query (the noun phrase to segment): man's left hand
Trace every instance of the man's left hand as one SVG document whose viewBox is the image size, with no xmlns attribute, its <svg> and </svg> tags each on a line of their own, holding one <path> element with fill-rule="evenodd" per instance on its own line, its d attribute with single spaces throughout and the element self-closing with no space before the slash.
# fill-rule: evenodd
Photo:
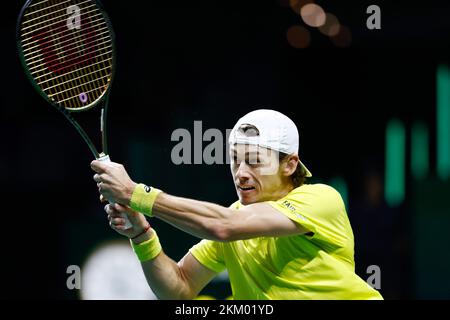
<svg viewBox="0 0 450 320">
<path fill-rule="evenodd" d="M 137 184 L 131 180 L 123 165 L 113 162 L 102 162 L 97 160 L 91 161 L 91 167 L 96 173 L 94 176 L 94 181 L 96 181 L 100 193 L 111 203 L 117 203 L 128 206 L 130 202 L 132 194 Z"/>
</svg>

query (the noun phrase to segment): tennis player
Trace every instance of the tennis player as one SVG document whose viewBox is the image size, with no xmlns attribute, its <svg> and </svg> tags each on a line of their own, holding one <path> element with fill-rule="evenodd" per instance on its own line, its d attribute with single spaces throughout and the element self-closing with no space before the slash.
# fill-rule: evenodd
<svg viewBox="0 0 450 320">
<path fill-rule="evenodd" d="M 297 128 L 293 121 L 277 111 L 260 109 L 249 113 L 240 119 L 231 131 L 229 139 L 232 177 L 239 199 L 228 208 L 212 203 L 173 196 L 155 188 L 133 182 L 121 164 L 92 161 L 91 165 L 102 198 L 116 205 L 107 204 L 105 208 L 112 228 L 119 233 L 131 239 L 131 244 L 140 261 L 147 280 L 154 293 L 161 299 L 192 299 L 221 271 L 228 270 L 234 299 L 382 299 L 381 295 L 355 274 L 353 234 L 342 198 L 336 190 L 324 184 L 305 184 L 305 179 L 312 175 L 298 157 L 299 138 Z M 163 220 L 186 232 L 203 239 L 191 249 L 178 263 L 169 258 L 162 249 L 155 230 L 151 228 L 146 219 L 141 213 Z M 125 220 L 118 215 L 125 212 L 133 227 L 125 231 Z"/>
</svg>

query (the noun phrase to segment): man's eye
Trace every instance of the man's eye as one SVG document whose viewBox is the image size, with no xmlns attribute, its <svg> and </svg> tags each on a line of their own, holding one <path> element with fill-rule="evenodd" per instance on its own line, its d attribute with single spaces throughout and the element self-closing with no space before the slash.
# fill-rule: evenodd
<svg viewBox="0 0 450 320">
<path fill-rule="evenodd" d="M 241 161 L 239 160 L 237 159 L 239 158 L 233 157 L 232 159 L 232 163 L 235 164 L 239 165 Z"/>
<path fill-rule="evenodd" d="M 260 161 L 255 159 L 250 159 L 252 160 L 248 160 L 247 159 L 246 164 L 251 166 L 252 165 L 258 165 L 262 163 Z"/>
</svg>

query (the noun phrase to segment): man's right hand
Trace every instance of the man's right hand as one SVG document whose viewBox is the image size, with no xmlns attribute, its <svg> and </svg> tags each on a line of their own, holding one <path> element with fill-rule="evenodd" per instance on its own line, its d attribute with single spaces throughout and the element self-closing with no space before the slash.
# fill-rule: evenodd
<svg viewBox="0 0 450 320">
<path fill-rule="evenodd" d="M 108 204 L 105 206 L 105 210 L 108 215 L 109 225 L 110 223 L 111 228 L 120 234 L 129 238 L 134 238 L 132 242 L 139 243 L 149 239 L 151 235 L 151 228 L 147 233 L 141 234 L 149 225 L 144 215 L 131 209 L 131 208 L 117 204 Z M 128 218 L 132 225 L 132 227 L 128 229 L 125 229 L 125 219 L 121 218 L 121 213 L 126 214 Z M 135 238 L 139 234 L 140 236 Z"/>
</svg>

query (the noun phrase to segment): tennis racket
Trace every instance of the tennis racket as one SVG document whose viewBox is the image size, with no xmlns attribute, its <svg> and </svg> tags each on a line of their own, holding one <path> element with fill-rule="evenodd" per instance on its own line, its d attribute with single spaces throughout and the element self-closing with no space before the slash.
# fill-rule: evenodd
<svg viewBox="0 0 450 320">
<path fill-rule="evenodd" d="M 114 34 L 110 22 L 99 1 L 93 0 L 28 0 L 22 9 L 17 24 L 17 43 L 20 59 L 27 75 L 34 87 L 44 99 L 62 113 L 75 128 L 86 143 L 96 159 L 106 162 L 110 161 L 107 148 L 106 121 L 109 94 L 114 75 L 115 58 Z M 102 151 L 99 152 L 89 136 L 74 118 L 73 113 L 86 111 L 95 108 L 100 111 L 100 128 Z M 132 226 L 125 214 L 123 214 L 127 229 Z"/>
</svg>

